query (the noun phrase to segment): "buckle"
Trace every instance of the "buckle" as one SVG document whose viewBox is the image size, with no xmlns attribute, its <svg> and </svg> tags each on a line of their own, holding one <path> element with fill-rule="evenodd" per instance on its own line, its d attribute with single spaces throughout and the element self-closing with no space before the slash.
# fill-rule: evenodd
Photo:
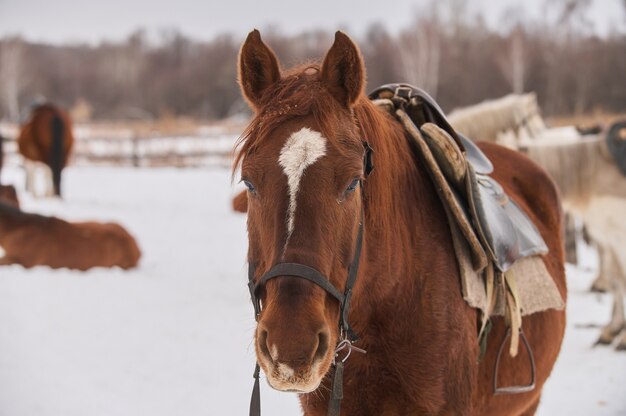
<svg viewBox="0 0 626 416">
<path fill-rule="evenodd" d="M 409 87 L 405 86 L 400 86 L 398 87 L 397 87 L 394 94 L 394 98 L 399 98 L 407 102 L 407 104 L 410 100 L 413 89 Z"/>
<path fill-rule="evenodd" d="M 353 341 L 352 341 L 345 336 L 336 346 L 333 358 L 333 365 L 337 364 L 337 358 L 339 357 L 339 353 L 344 350 L 348 350 L 346 354 L 343 358 L 338 360 L 340 363 L 345 363 L 350 356 L 353 350 L 360 353 L 365 354 L 367 353 L 366 350 L 360 348 L 353 345 Z"/>
<path fill-rule="evenodd" d="M 364 158 L 364 173 L 365 177 L 368 177 L 371 172 L 373 171 L 374 167 L 372 158 L 373 150 L 367 141 L 363 141 L 363 145 L 365 149 Z"/>
</svg>

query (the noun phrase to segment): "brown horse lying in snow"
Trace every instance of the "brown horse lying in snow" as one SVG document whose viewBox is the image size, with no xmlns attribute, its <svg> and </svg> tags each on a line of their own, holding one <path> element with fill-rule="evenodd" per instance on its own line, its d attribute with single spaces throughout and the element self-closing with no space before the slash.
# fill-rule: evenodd
<svg viewBox="0 0 626 416">
<path fill-rule="evenodd" d="M 124 269 L 129 269 L 136 266 L 141 255 L 140 250 L 134 238 L 118 224 L 89 222 L 71 223 L 58 218 L 27 213 L 6 204 L 0 202 L 0 246 L 5 256 L 0 258 L 0 265 L 18 264 L 28 268 L 41 265 L 53 268 L 64 268 L 86 270 L 95 267 L 112 267 L 117 266 Z"/>
<path fill-rule="evenodd" d="M 275 55 L 262 41 L 257 30 L 249 35 L 240 52 L 239 75 L 242 92 L 256 114 L 243 139 L 236 162 L 240 162 L 242 180 L 248 188 L 248 256 L 253 284 L 281 262 L 291 269 L 266 280 L 260 291 L 255 339 L 256 357 L 271 386 L 279 390 L 298 392 L 306 416 L 325 416 L 332 395 L 331 379 L 336 376 L 335 351 L 342 336 L 339 332 L 340 303 L 323 288 L 305 279 L 291 278 L 295 264 L 320 271 L 310 279 L 321 277 L 340 292 L 347 284 L 362 236 L 362 253 L 348 319 L 366 354 L 353 353 L 345 364 L 342 393 L 341 415 L 533 415 L 537 409 L 544 385 L 559 353 L 565 328 L 565 311 L 549 310 L 524 317 L 524 332 L 536 355 L 536 386 L 530 393 L 494 395 L 494 369 L 498 348 L 506 330 L 504 319 L 495 316 L 485 356 L 479 363 L 478 329 L 479 313 L 463 300 L 458 266 L 444 209 L 423 164 L 412 150 L 401 123 L 371 103 L 363 93 L 365 74 L 360 52 L 348 37 L 339 31 L 323 63 L 282 73 Z M 493 176 L 535 223 L 550 251 L 542 258 L 562 297 L 566 298 L 560 203 L 557 190 L 547 174 L 523 155 L 493 144 L 482 144 L 481 148 L 496 166 Z M 523 355 L 513 358 L 503 355 L 497 384 L 506 386 L 526 384 L 530 373 L 530 361 Z M 364 141 L 374 149 L 374 171 L 365 180 Z"/>
</svg>

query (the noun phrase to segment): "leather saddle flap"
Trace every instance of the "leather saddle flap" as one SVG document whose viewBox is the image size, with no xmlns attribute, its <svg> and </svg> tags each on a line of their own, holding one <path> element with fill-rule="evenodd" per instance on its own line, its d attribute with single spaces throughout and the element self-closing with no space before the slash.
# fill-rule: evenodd
<svg viewBox="0 0 626 416">
<path fill-rule="evenodd" d="M 486 175 L 475 173 L 470 166 L 468 172 L 467 187 L 468 200 L 478 234 L 490 253 L 496 266 L 500 271 L 505 272 L 519 259 L 534 255 L 547 253 L 548 249 L 543 239 L 534 224 L 514 201 L 507 196 L 501 186 L 492 178 Z"/>
</svg>

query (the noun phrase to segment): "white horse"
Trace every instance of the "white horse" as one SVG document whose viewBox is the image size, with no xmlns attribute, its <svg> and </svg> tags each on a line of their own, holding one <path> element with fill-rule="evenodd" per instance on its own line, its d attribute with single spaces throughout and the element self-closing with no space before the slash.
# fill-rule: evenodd
<svg viewBox="0 0 626 416">
<path fill-rule="evenodd" d="M 614 296 L 612 318 L 609 324 L 603 328 L 598 343 L 609 344 L 626 328 L 626 318 L 624 312 L 624 296 L 626 292 L 626 245 L 623 241 L 626 232 L 626 179 L 619 171 L 608 151 L 604 138 L 596 137 L 565 144 L 539 140 L 525 146 L 526 153 L 548 171 L 560 188 L 565 209 L 579 215 L 583 220 L 592 240 L 597 244 L 600 262 L 600 272 L 599 279 L 605 279 Z M 619 350 L 626 350 L 626 330 L 617 345 Z"/>
<path fill-rule="evenodd" d="M 536 137 L 547 130 L 545 123 L 540 114 L 536 96 L 533 92 L 520 95 L 511 94 L 495 100 L 488 100 L 472 106 L 453 110 L 448 116 L 454 127 L 468 137 L 486 141 L 496 142 L 516 148 L 518 141 Z"/>
</svg>

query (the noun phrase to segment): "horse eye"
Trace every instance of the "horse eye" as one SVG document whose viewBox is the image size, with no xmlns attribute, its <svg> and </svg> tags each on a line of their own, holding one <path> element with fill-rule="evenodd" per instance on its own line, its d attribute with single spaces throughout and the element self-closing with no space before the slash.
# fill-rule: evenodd
<svg viewBox="0 0 626 416">
<path fill-rule="evenodd" d="M 244 185 L 247 187 L 248 191 L 252 193 L 256 193 L 256 189 L 252 183 L 246 180 L 243 180 Z"/>
<path fill-rule="evenodd" d="M 358 185 L 360 180 L 359 178 L 355 178 L 351 183 L 346 190 L 347 193 L 354 192 L 356 189 Z"/>
</svg>

